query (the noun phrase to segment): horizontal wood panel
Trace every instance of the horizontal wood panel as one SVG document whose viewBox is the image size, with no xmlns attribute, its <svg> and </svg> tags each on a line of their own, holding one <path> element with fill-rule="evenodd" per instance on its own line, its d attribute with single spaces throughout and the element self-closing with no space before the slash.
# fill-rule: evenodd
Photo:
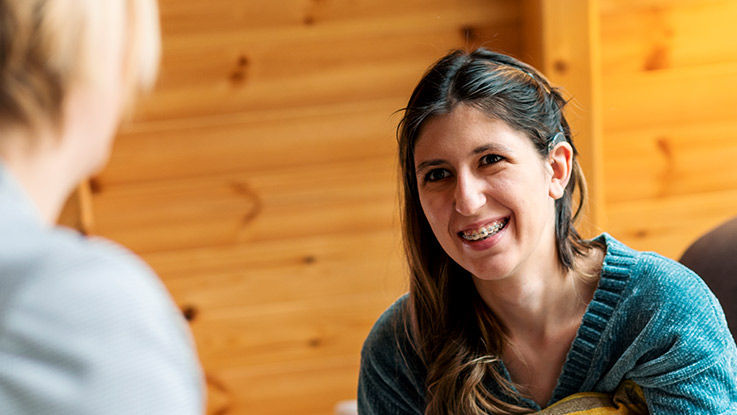
<svg viewBox="0 0 737 415">
<path fill-rule="evenodd" d="M 603 19 L 612 14 L 625 13 L 628 11 L 637 11 L 641 9 L 674 8 L 672 7 L 684 8 L 692 6 L 697 6 L 712 3 L 719 3 L 726 0 L 597 0 L 599 4 L 600 13 Z"/>
<path fill-rule="evenodd" d="M 201 25 L 200 30 L 180 32 L 176 29 L 165 29 L 168 24 L 165 16 L 164 52 L 160 83 L 154 95 L 143 101 L 137 120 L 166 119 L 298 106 L 353 102 L 390 96 L 407 97 L 413 85 L 429 64 L 451 48 L 476 46 L 482 44 L 511 52 L 519 50 L 519 15 L 514 2 L 507 1 L 502 9 L 495 5 L 499 2 L 474 1 L 463 4 L 429 5 L 393 15 L 392 8 L 376 9 L 367 3 L 347 8 L 343 6 L 330 7 L 337 10 L 360 10 L 335 17 L 338 21 L 327 24 L 305 24 L 300 21 L 297 26 L 251 26 L 246 19 L 256 18 L 260 15 L 240 15 L 227 8 L 215 9 L 218 24 L 233 19 L 223 27 L 211 28 L 197 15 L 186 15 L 198 20 L 183 25 Z M 361 6 L 382 13 L 366 16 L 360 12 Z M 498 9 L 505 13 L 492 13 Z"/>
<path fill-rule="evenodd" d="M 304 361 L 256 366 L 250 366 L 247 371 L 240 368 L 225 369 L 214 372 L 213 376 L 239 389 L 219 390 L 211 394 L 219 401 L 210 407 L 209 414 L 250 414 L 269 415 L 286 414 L 327 415 L 332 414 L 337 400 L 355 399 L 359 361 L 356 355 L 341 356 Z"/>
<path fill-rule="evenodd" d="M 94 200 L 94 209 L 99 218 L 96 224 L 96 231 L 131 247 L 140 253 L 158 250 L 167 250 L 212 245 L 222 245 L 247 241 L 255 242 L 308 235 L 363 231 L 393 226 L 397 203 L 393 161 L 382 158 L 368 158 L 362 161 L 348 162 L 335 165 L 286 167 L 275 173 L 270 171 L 212 177 L 192 178 L 180 181 L 164 181 L 128 186 L 113 186 L 98 194 Z"/>
<path fill-rule="evenodd" d="M 387 160 L 394 160 L 396 148 L 395 129 L 399 117 L 391 114 L 404 103 L 390 99 L 351 105 L 338 105 L 293 111 L 268 111 L 240 115 L 172 122 L 168 121 L 130 126 L 123 133 L 115 145 L 110 164 L 96 179 L 98 191 L 103 191 L 110 186 L 127 183 L 206 176 L 219 174 L 256 172 L 272 169 L 288 169 L 303 166 L 321 166 L 327 163 L 357 161 L 367 158 L 383 157 Z"/>
<path fill-rule="evenodd" d="M 211 84 L 200 84 L 194 83 L 190 86 L 162 91 L 144 101 L 137 117 L 140 120 L 197 117 L 221 114 L 316 105 L 334 105 L 346 102 L 356 102 L 366 100 L 374 100 L 386 97 L 406 97 L 411 85 L 419 78 L 429 60 L 424 60 L 423 64 L 409 64 L 402 62 L 388 62 L 381 65 L 361 67 L 351 71 L 333 72 L 327 70 L 318 74 L 297 75 L 288 78 L 259 81 L 254 79 L 248 86 L 233 88 L 227 83 L 228 73 L 220 75 L 223 79 Z M 384 74 L 391 73 L 391 77 Z"/>
<path fill-rule="evenodd" d="M 677 260 L 688 246 L 704 233 L 737 214 L 737 190 L 725 190 L 717 192 L 609 204 L 607 212 L 609 227 L 608 232 L 633 248 L 641 250 L 654 251 Z"/>
<path fill-rule="evenodd" d="M 660 125 L 685 126 L 683 125 L 729 121 L 737 120 L 737 63 L 725 63 L 710 66 L 658 71 L 629 76 L 611 76 L 603 78 L 603 125 L 605 134 L 624 130 L 628 131 Z"/>
<path fill-rule="evenodd" d="M 737 74 L 737 3 L 725 0 L 634 1 L 601 0 L 604 136 L 604 170 L 608 220 L 608 230 L 636 249 L 655 251 L 677 259 L 688 245 L 713 226 L 736 214 L 737 170 Z"/>
<path fill-rule="evenodd" d="M 734 23 L 737 18 L 737 2 L 729 0 L 717 1 L 669 1 L 653 5 L 641 1 L 618 4 L 616 8 L 603 12 L 601 19 L 601 41 L 605 46 L 601 49 L 603 76 L 620 76 L 645 71 L 693 67 L 718 64 L 728 62 L 737 63 L 737 27 Z"/>
<path fill-rule="evenodd" d="M 285 37 L 281 32 L 253 34 L 249 32 L 244 33 L 175 38 L 168 41 L 168 55 L 164 55 L 161 80 L 156 92 L 187 88 L 197 85 L 208 86 L 255 88 L 261 83 L 281 79 L 305 81 L 305 88 L 310 86 L 309 81 L 326 76 L 336 77 L 335 88 L 345 87 L 339 78 L 346 73 L 354 73 L 354 81 L 361 82 L 360 75 L 372 68 L 384 67 L 390 70 L 398 63 L 407 66 L 414 66 L 419 75 L 432 62 L 452 48 L 465 47 L 470 48 L 480 44 L 514 51 L 520 39 L 515 32 L 516 22 L 505 22 L 503 26 L 489 23 L 481 14 L 465 24 L 461 22 L 447 27 L 429 27 L 425 24 L 419 25 L 430 16 L 422 16 L 416 28 L 408 28 L 405 21 L 397 22 L 397 32 L 386 24 L 350 34 L 324 32 L 316 32 L 321 36 L 300 34 Z M 386 71 L 381 74 L 385 80 L 396 79 L 397 73 Z M 211 59 L 201 59 L 204 54 Z"/>
<path fill-rule="evenodd" d="M 200 357 L 207 368 L 212 371 L 231 368 L 293 362 L 331 356 L 358 355 L 362 344 L 373 324 L 379 316 L 401 293 L 388 300 L 375 291 L 358 295 L 330 296 L 291 305 L 284 304 L 280 307 L 265 307 L 261 310 L 242 310 L 238 308 L 223 309 L 202 313 L 202 317 L 192 325 L 200 352 Z"/>
<path fill-rule="evenodd" d="M 268 304 L 275 304 L 280 308 L 282 304 L 342 295 L 379 291 L 396 292 L 397 287 L 406 285 L 401 246 L 395 229 L 339 235 L 314 236 L 276 240 L 255 244 L 243 244 L 226 247 L 210 247 L 144 254 L 144 258 L 150 262 L 182 305 L 192 304 L 213 310 L 247 306 L 251 309 L 269 309 Z"/>
<path fill-rule="evenodd" d="M 725 189 L 737 189 L 737 119 L 730 122 L 716 123 L 694 123 L 682 126 L 665 125 L 608 134 L 604 143 L 604 165 L 607 201 L 613 203 L 631 200 L 650 199 L 717 191 Z"/>
<path fill-rule="evenodd" d="M 355 22 L 371 22 L 374 28 L 390 25 L 386 22 L 404 21 L 409 28 L 417 25 L 420 17 L 426 18 L 421 23 L 421 28 L 440 27 L 458 16 L 466 16 L 478 21 L 499 23 L 505 21 L 519 19 L 521 6 L 517 0 L 455 0 L 451 2 L 440 0 L 406 0 L 401 2 L 385 0 L 354 0 L 348 3 L 332 0 L 283 0 L 278 2 L 260 1 L 247 2 L 228 0 L 212 0 L 205 2 L 198 0 L 160 0 L 163 35 L 167 39 L 178 35 L 209 34 L 227 32 L 256 32 L 265 31 L 290 36 L 289 28 L 318 29 L 322 26 L 355 27 Z M 351 35 L 361 36 L 356 29 Z"/>
<path fill-rule="evenodd" d="M 330 408 L 338 399 L 355 397 L 355 384 L 358 372 L 357 355 L 364 338 L 378 315 L 406 289 L 407 281 L 403 271 L 400 246 L 395 229 L 378 232 L 345 233 L 335 236 L 293 238 L 227 247 L 211 247 L 145 254 L 145 258 L 158 270 L 180 305 L 194 311 L 193 329 L 203 363 L 211 380 L 221 387 L 210 392 L 215 409 L 227 406 L 237 413 L 272 413 L 309 412 L 309 408 Z M 321 365 L 337 356 L 352 363 L 337 376 L 337 384 L 320 380 L 329 369 Z M 320 381 L 312 387 L 322 390 L 321 396 L 301 397 L 304 389 L 295 382 Z M 278 403 L 274 393 L 285 385 L 295 387 L 288 404 Z M 307 373 L 295 371 L 308 360 L 318 364 Z"/>
</svg>

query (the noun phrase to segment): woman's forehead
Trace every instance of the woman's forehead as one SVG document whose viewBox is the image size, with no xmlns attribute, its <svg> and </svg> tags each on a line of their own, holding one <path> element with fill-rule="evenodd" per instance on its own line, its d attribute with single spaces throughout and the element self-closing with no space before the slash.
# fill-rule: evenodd
<svg viewBox="0 0 737 415">
<path fill-rule="evenodd" d="M 525 134 L 513 128 L 505 122 L 468 105 L 459 105 L 449 113 L 434 116 L 424 123 L 414 147 L 415 162 L 421 162 L 420 158 L 434 157 L 440 155 L 469 154 L 480 148 L 485 148 L 493 150 L 512 150 L 526 145 L 531 147 L 531 143 Z"/>
</svg>

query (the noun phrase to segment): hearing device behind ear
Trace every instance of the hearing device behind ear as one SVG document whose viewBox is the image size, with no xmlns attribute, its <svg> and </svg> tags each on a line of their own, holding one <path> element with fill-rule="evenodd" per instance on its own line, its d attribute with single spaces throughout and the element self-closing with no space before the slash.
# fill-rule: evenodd
<svg viewBox="0 0 737 415">
<path fill-rule="evenodd" d="M 548 140 L 547 148 L 547 152 L 550 153 L 558 143 L 564 142 L 566 141 L 565 136 L 563 132 L 558 132 L 552 137 Z"/>
</svg>

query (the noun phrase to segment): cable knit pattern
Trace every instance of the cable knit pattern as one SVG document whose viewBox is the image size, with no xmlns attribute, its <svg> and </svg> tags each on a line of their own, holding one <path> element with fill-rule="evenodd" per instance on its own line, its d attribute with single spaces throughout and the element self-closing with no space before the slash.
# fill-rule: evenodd
<svg viewBox="0 0 737 415">
<path fill-rule="evenodd" d="M 579 391 L 586 375 L 589 371 L 595 352 L 600 345 L 600 341 L 629 281 L 629 271 L 636 262 L 634 251 L 628 250 L 618 244 L 609 243 L 603 264 L 599 284 L 584 316 L 576 338 L 573 342 L 556 389 L 556 393 L 553 397 L 553 401 L 559 400 L 570 394 L 571 391 Z"/>
<path fill-rule="evenodd" d="M 700 278 L 682 265 L 656 254 L 632 250 L 605 233 L 598 238 L 607 245 L 599 283 L 568 354 L 549 405 L 575 393 L 588 391 L 611 393 L 625 380 L 633 381 L 642 387 L 651 414 L 737 414 L 737 347 L 727 327 L 721 306 Z M 405 331 L 399 326 L 407 297 L 403 296 L 382 315 L 372 329 L 363 347 L 358 392 L 359 413 L 363 415 L 420 414 L 424 412 L 426 370 L 411 347 Z M 536 403 L 523 397 L 522 402 L 533 411 L 541 409 Z M 497 385 L 488 385 L 489 391 L 499 391 Z M 501 372 L 508 376 L 508 372 L 502 365 Z"/>
</svg>

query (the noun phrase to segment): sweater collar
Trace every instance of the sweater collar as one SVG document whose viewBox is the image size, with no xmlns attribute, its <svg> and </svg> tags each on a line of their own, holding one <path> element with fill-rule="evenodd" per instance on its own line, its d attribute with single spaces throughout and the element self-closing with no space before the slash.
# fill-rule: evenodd
<svg viewBox="0 0 737 415">
<path fill-rule="evenodd" d="M 589 377 L 594 375 L 594 363 L 602 349 L 602 343 L 607 341 L 610 320 L 620 302 L 622 295 L 630 280 L 631 271 L 636 260 L 637 252 L 627 247 L 608 234 L 604 233 L 595 239 L 602 242 L 606 247 L 600 278 L 592 300 L 588 306 L 565 362 L 550 403 L 555 402 L 580 390 Z"/>
</svg>

